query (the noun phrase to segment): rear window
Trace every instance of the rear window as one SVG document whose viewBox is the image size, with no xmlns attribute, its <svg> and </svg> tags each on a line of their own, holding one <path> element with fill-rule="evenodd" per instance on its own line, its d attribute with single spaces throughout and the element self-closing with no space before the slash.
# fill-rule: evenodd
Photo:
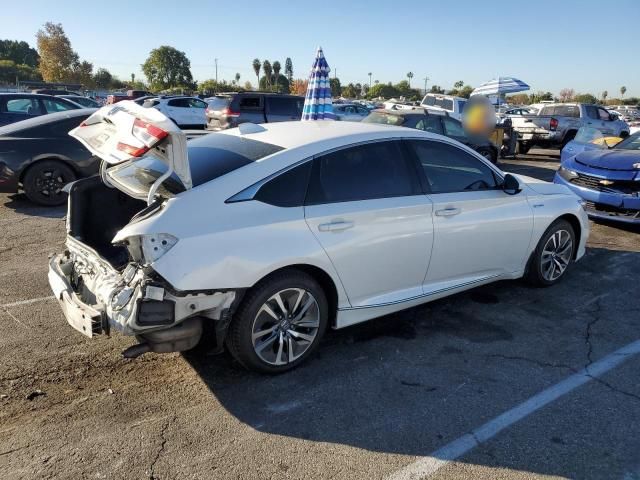
<svg viewBox="0 0 640 480">
<path fill-rule="evenodd" d="M 575 118 L 580 118 L 580 110 L 578 106 L 574 105 L 556 105 L 554 106 L 547 106 L 542 108 L 540 115 L 548 115 L 565 116 Z"/>
<path fill-rule="evenodd" d="M 208 99 L 208 104 L 210 109 L 213 110 L 221 110 L 229 106 L 231 99 L 230 97 L 224 97 L 220 96 L 222 97 L 214 97 L 210 99 Z"/>
<path fill-rule="evenodd" d="M 449 111 L 453 111 L 453 100 L 451 99 L 439 97 L 428 96 L 423 100 L 422 105 L 439 107 Z"/>
<path fill-rule="evenodd" d="M 196 187 L 279 151 L 283 150 L 283 147 L 245 138 L 222 134 L 210 134 L 189 141 L 187 145 L 189 164 L 193 186 Z M 137 160 L 128 161 L 109 169 L 109 176 L 116 182 L 122 185 L 128 190 L 141 195 L 146 194 L 157 179 L 167 171 L 167 165 L 153 155 L 149 154 Z M 161 186 L 159 193 L 167 197 L 185 190 L 177 175 L 173 173 Z"/>
<path fill-rule="evenodd" d="M 261 109 L 261 96 L 241 96 L 239 99 L 239 109 Z"/>
<path fill-rule="evenodd" d="M 372 112 L 365 118 L 361 121 L 364 123 L 384 124 L 389 125 L 400 126 L 404 124 L 406 119 L 400 115 L 396 115 L 380 112 Z"/>
</svg>

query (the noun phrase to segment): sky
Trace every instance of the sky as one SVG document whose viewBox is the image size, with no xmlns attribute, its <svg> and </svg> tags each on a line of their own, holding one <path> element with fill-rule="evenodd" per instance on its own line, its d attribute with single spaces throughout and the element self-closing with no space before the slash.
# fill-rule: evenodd
<svg viewBox="0 0 640 480">
<path fill-rule="evenodd" d="M 395 83 L 406 78 L 407 72 L 414 72 L 412 86 L 424 88 L 424 79 L 428 76 L 428 87 L 435 84 L 449 90 L 458 79 L 474 86 L 498 76 L 513 76 L 527 82 L 534 91 L 550 91 L 555 94 L 564 88 L 573 88 L 577 92 L 599 94 L 606 89 L 611 97 L 618 96 L 621 85 L 627 86 L 626 96 L 640 96 L 640 63 L 632 41 L 640 11 L 640 0 L 624 0 L 608 3 L 592 0 L 540 0 L 521 2 L 457 0 L 453 1 L 404 0 L 400 1 L 358 0 L 289 1 L 279 0 L 202 1 L 198 2 L 111 0 L 108 4 L 65 2 L 30 0 L 28 9 L 18 2 L 7 2 L 0 9 L 0 39 L 24 40 L 35 47 L 35 33 L 47 21 L 61 23 L 80 57 L 126 80 L 134 73 L 137 79 L 144 78 L 140 66 L 153 48 L 167 44 L 185 52 L 190 60 L 194 78 L 200 81 L 215 77 L 214 59 L 218 58 L 218 77 L 229 81 L 239 72 L 242 82 L 257 80 L 250 64 L 255 59 L 285 62 L 286 56 L 292 59 L 295 78 L 306 78 L 318 45 L 322 46 L 328 62 L 343 84 L 369 81 L 368 72 L 374 81 Z"/>
</svg>

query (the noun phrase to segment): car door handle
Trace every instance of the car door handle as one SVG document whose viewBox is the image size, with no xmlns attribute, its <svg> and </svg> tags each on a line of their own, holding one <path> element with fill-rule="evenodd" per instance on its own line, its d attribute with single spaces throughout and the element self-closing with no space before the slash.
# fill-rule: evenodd
<svg viewBox="0 0 640 480">
<path fill-rule="evenodd" d="M 456 208 L 451 207 L 447 208 L 438 210 L 435 211 L 436 216 L 446 216 L 444 217 L 459 215 L 457 214 L 461 213 L 461 208 Z"/>
<path fill-rule="evenodd" d="M 322 232 L 333 231 L 340 231 L 348 229 L 354 227 L 354 222 L 350 221 L 334 221 L 332 222 L 318 225 L 318 230 Z"/>
</svg>

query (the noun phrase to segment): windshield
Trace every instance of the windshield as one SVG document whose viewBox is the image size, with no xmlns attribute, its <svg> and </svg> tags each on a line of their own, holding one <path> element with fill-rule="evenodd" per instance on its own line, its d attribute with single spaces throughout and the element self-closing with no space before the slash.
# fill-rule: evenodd
<svg viewBox="0 0 640 480">
<path fill-rule="evenodd" d="M 208 104 L 210 110 L 221 110 L 229 106 L 232 97 L 220 96 L 218 97 L 214 97 L 206 100 Z"/>
<path fill-rule="evenodd" d="M 237 136 L 222 134 L 210 134 L 188 141 L 187 153 L 193 187 L 203 184 L 244 166 L 282 150 L 282 147 Z M 119 184 L 126 190 L 136 196 L 146 196 L 155 181 L 167 172 L 169 166 L 152 152 L 142 158 L 130 160 L 108 169 L 108 176 L 115 183 Z M 158 193 L 163 196 L 172 196 L 185 190 L 183 185 L 174 171 L 160 186 Z"/>
<path fill-rule="evenodd" d="M 631 135 L 616 145 L 614 148 L 618 149 L 631 150 L 640 150 L 640 131 Z"/>
<path fill-rule="evenodd" d="M 367 117 L 362 120 L 363 123 L 370 123 L 391 125 L 400 126 L 405 122 L 405 118 L 403 116 L 390 114 L 381 112 L 371 112 Z"/>
<path fill-rule="evenodd" d="M 575 142 L 588 143 L 594 143 L 594 140 L 598 141 L 600 139 L 604 138 L 602 132 L 595 128 L 589 127 L 581 127 L 576 134 L 574 138 Z"/>
</svg>

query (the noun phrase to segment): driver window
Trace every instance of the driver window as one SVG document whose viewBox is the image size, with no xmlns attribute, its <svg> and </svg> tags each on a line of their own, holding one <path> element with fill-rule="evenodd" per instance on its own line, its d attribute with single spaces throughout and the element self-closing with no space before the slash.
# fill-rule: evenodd
<svg viewBox="0 0 640 480">
<path fill-rule="evenodd" d="M 479 159 L 459 148 L 445 143 L 433 141 L 411 141 L 410 143 L 415 152 L 427 178 L 431 193 L 446 193 L 497 189 L 498 182 L 492 170 Z"/>
</svg>

